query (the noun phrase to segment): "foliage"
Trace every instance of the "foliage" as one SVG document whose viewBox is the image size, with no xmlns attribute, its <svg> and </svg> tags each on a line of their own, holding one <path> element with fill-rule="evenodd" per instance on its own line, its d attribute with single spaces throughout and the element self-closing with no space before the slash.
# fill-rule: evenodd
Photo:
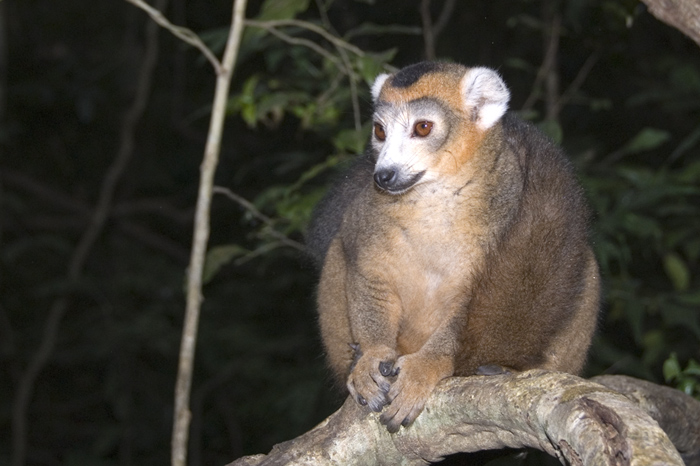
<svg viewBox="0 0 700 466">
<path fill-rule="evenodd" d="M 4 3 L 10 44 L 6 107 L 0 129 L 0 461 L 4 465 L 11 454 L 10 411 L 20 375 L 39 346 L 49 306 L 56 296 L 69 296 L 69 305 L 49 367 L 41 374 L 30 412 L 30 464 L 122 464 L 167 462 L 173 387 L 183 308 L 183 271 L 187 261 L 196 184 L 213 82 L 207 63 L 165 33 L 161 37 L 160 63 L 146 118 L 140 124 L 133 162 L 121 183 L 109 223 L 77 284 L 65 280 L 65 264 L 87 222 L 106 169 L 114 155 L 123 113 L 132 98 L 134 71 L 140 65 L 140 28 L 146 18 L 126 2 L 102 2 L 86 22 L 81 1 L 67 0 L 59 11 L 49 0 Z M 247 16 L 254 21 L 283 21 L 267 28 L 251 23 L 246 33 L 228 108 L 230 115 L 216 183 L 251 201 L 252 210 L 222 194 L 215 197 L 207 280 L 193 390 L 192 464 L 225 462 L 243 454 L 260 452 L 313 426 L 337 406 L 338 398 L 325 371 L 314 316 L 313 293 L 316 272 L 305 255 L 290 245 L 301 243 L 312 208 L 344 163 L 363 151 L 369 131 L 369 84 L 378 72 L 420 60 L 424 54 L 419 1 L 267 0 L 252 3 Z M 697 395 L 700 339 L 700 52 L 693 43 L 656 21 L 634 1 L 497 0 L 492 2 L 458 2 L 436 43 L 439 58 L 497 67 L 512 90 L 512 107 L 560 141 L 577 165 L 595 212 L 592 227 L 605 285 L 605 310 L 590 361 L 590 373 L 626 373 L 672 384 Z M 223 46 L 231 2 L 179 1 L 165 13 L 175 22 L 196 29 L 213 49 Z M 546 80 L 538 80 L 551 18 L 546 6 L 553 7 L 563 19 L 554 76 L 566 100 L 552 117 Z M 432 12 L 436 19 L 446 2 L 433 1 Z M 590 59 L 590 72 L 578 79 Z"/>
<path fill-rule="evenodd" d="M 674 383 L 677 388 L 685 393 L 694 397 L 700 400 L 700 364 L 693 359 L 690 359 L 686 367 L 682 369 L 677 357 L 676 353 L 672 353 L 670 357 L 664 362 L 663 369 L 664 377 L 667 382 Z"/>
</svg>

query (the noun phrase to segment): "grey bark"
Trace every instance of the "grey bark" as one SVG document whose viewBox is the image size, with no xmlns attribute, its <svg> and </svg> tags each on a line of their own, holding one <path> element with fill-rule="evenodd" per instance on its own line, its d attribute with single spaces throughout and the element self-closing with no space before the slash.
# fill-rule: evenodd
<svg viewBox="0 0 700 466">
<path fill-rule="evenodd" d="M 690 465 L 700 464 L 700 402 L 678 391 L 623 376 L 608 376 L 589 381 L 568 374 L 536 370 L 520 374 L 446 379 L 440 383 L 428 402 L 426 408 L 413 425 L 392 435 L 380 424 L 378 415 L 348 399 L 340 409 L 312 430 L 293 440 L 276 445 L 269 454 L 243 457 L 228 466 L 257 465 L 422 465 L 437 461 L 449 454 L 506 448 L 536 448 L 572 465 L 683 465 L 683 459 Z M 682 457 L 659 423 L 668 429 Z"/>
<path fill-rule="evenodd" d="M 677 29 L 693 40 L 700 46 L 700 2 L 697 0 L 641 0 L 646 4 L 650 11 L 656 18 Z"/>
</svg>

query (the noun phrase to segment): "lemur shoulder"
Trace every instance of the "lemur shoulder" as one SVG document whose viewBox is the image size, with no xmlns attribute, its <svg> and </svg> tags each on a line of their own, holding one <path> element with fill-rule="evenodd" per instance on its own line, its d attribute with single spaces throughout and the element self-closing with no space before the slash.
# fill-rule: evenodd
<svg viewBox="0 0 700 466">
<path fill-rule="evenodd" d="M 424 62 L 404 68 L 393 75 L 380 75 L 372 85 L 374 130 L 367 152 L 318 205 L 308 233 L 308 245 L 322 266 L 317 298 L 321 333 L 330 368 L 358 403 L 383 412 L 381 419 L 392 432 L 413 422 L 440 379 L 504 370 L 520 371 L 539 368 L 577 373 L 581 372 L 595 327 L 599 306 L 599 274 L 588 236 L 589 211 L 569 162 L 560 150 L 536 128 L 507 112 L 510 91 L 494 70 L 442 63 Z"/>
</svg>

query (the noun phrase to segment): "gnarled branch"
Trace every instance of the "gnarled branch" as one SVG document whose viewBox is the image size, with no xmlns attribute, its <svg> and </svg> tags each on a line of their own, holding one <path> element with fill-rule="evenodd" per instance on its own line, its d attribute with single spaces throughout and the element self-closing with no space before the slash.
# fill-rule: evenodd
<svg viewBox="0 0 700 466">
<path fill-rule="evenodd" d="M 571 464 L 681 465 L 698 456 L 700 445 L 689 440 L 678 447 L 684 454 L 683 459 L 654 418 L 653 409 L 661 399 L 672 398 L 681 425 L 690 430 L 687 438 L 700 438 L 700 402 L 680 392 L 633 379 L 609 376 L 594 382 L 563 373 L 536 370 L 519 374 L 482 377 L 450 378 L 440 383 L 415 423 L 392 435 L 380 424 L 378 415 L 348 399 L 340 409 L 312 430 L 296 439 L 275 446 L 269 454 L 241 458 L 228 466 L 254 465 L 337 464 L 352 465 L 427 464 L 454 453 L 507 448 L 537 448 Z"/>
<path fill-rule="evenodd" d="M 693 40 L 700 46 L 700 3 L 696 0 L 641 0 L 646 4 L 650 11 L 656 18 L 677 29 Z"/>
</svg>

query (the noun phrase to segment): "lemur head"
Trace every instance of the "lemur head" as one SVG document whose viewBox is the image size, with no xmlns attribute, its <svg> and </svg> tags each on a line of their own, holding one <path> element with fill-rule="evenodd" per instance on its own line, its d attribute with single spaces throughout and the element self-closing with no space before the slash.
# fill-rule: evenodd
<svg viewBox="0 0 700 466">
<path fill-rule="evenodd" d="M 422 62 L 405 68 L 392 75 L 382 74 L 377 77 L 371 89 L 374 105 L 374 128 L 371 143 L 376 159 L 374 178 L 377 186 L 390 194 L 400 194 L 420 183 L 430 182 L 450 172 L 454 172 L 473 155 L 484 136 L 500 119 L 506 111 L 509 99 L 509 91 L 497 72 L 487 68 L 467 68 L 461 65 L 435 62 Z"/>
</svg>

